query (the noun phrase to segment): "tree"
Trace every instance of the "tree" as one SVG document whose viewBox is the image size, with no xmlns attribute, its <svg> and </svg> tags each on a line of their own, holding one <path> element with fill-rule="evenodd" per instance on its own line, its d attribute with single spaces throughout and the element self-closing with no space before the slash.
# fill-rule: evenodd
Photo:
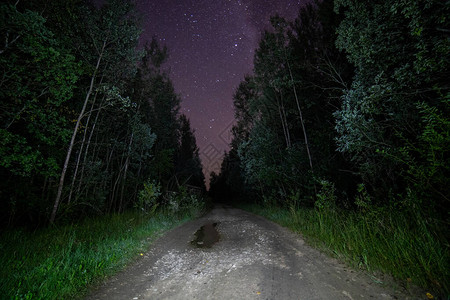
<svg viewBox="0 0 450 300">
<path fill-rule="evenodd" d="M 180 123 L 178 117 L 180 102 L 180 98 L 175 92 L 173 85 L 168 75 L 161 70 L 161 66 L 167 60 L 167 49 L 160 46 L 154 37 L 151 42 L 145 46 L 144 55 L 142 59 L 132 87 L 131 88 L 134 99 L 138 102 L 142 116 L 144 122 L 150 124 L 152 130 L 157 136 L 154 147 L 154 154 L 152 162 L 152 175 L 149 176 L 156 179 L 161 183 L 164 190 L 167 190 L 168 186 L 176 171 L 177 154 L 176 153 L 179 147 L 180 137 Z"/>
<path fill-rule="evenodd" d="M 2 23 L 1 28 L 5 31 L 1 34 L 6 37 L 5 45 L 0 53 L 0 65 L 4 72 L 4 77 L 0 84 L 1 90 L 2 108 L 1 115 L 2 125 L 1 129 L 3 150 L 10 148 L 8 152 L 2 153 L 1 165 L 18 175 L 29 175 L 35 172 L 42 174 L 53 174 L 58 168 L 54 157 L 49 153 L 45 153 L 46 149 L 38 150 L 37 144 L 53 146 L 67 138 L 67 120 L 60 114 L 62 104 L 71 98 L 79 72 L 79 65 L 68 51 L 60 46 L 45 25 L 45 19 L 36 13 L 29 11 L 22 13 L 14 6 L 1 4 Z M 31 63 L 34 68 L 28 68 Z"/>
<path fill-rule="evenodd" d="M 344 18 L 338 29 L 337 46 L 348 53 L 348 58 L 356 66 L 356 75 L 351 87 L 344 96 L 341 108 L 335 115 L 337 120 L 336 127 L 338 134 L 337 140 L 340 151 L 349 155 L 359 171 L 365 184 L 375 192 L 378 199 L 386 199 L 385 194 L 395 195 L 404 192 L 407 184 L 402 175 L 405 165 L 397 159 L 405 143 L 416 144 L 423 129 L 417 104 L 423 102 L 444 112 L 448 109 L 440 100 L 449 88 L 448 79 L 449 45 L 448 34 L 441 29 L 448 27 L 448 6 L 440 1 L 423 2 L 412 0 L 393 3 L 387 2 L 380 3 L 365 1 L 358 2 L 342 0 L 336 2 L 336 9 L 344 13 Z"/>
<path fill-rule="evenodd" d="M 58 162 L 60 158 L 58 146 L 62 143 L 66 143 L 69 136 L 69 122 L 65 108 L 65 104 L 71 99 L 81 72 L 80 65 L 69 50 L 60 43 L 46 25 L 46 20 L 39 14 L 30 10 L 20 11 L 14 5 L 0 4 L 0 26 L 5 42 L 0 50 L 0 67 L 4 74 L 0 84 L 1 109 L 0 114 L 1 123 L 0 134 L 0 165 L 2 169 L 4 182 L 8 182 L 11 174 L 20 182 L 29 178 L 37 178 L 43 182 L 46 178 L 55 176 L 59 170 Z M 11 195 L 10 199 L 17 198 Z"/>
<path fill-rule="evenodd" d="M 275 191 L 284 198 L 299 191 L 301 196 L 311 202 L 316 193 L 315 182 L 324 177 L 349 178 L 337 173 L 340 168 L 346 169 L 344 157 L 335 151 L 333 114 L 340 103 L 342 88 L 349 85 L 353 73 L 351 66 L 334 44 L 336 37 L 335 29 L 339 22 L 329 1 L 304 6 L 300 11 L 298 16 L 292 24 L 278 16 L 270 18 L 273 30 L 265 32 L 255 55 L 254 76 L 243 81 L 237 90 L 234 99 L 237 122 L 233 129 L 232 151 L 237 150 L 246 182 L 262 193 Z"/>
<path fill-rule="evenodd" d="M 195 186 L 200 188 L 204 191 L 206 190 L 201 162 L 199 156 L 199 152 L 193 130 L 191 128 L 189 119 L 185 115 L 181 115 L 179 119 L 180 125 L 180 144 L 178 152 L 177 165 L 177 171 L 176 175 L 180 182 Z"/>
<path fill-rule="evenodd" d="M 122 64 L 126 63 L 130 64 L 137 56 L 135 51 L 135 47 L 140 33 L 140 29 L 137 25 L 136 20 L 133 16 L 132 5 L 127 2 L 119 0 L 111 0 L 98 11 L 93 8 L 85 7 L 83 10 L 85 33 L 89 36 L 91 43 L 80 44 L 86 48 L 81 50 L 82 54 L 87 49 L 93 52 L 87 52 L 85 58 L 89 61 L 91 68 L 91 76 L 90 83 L 77 119 L 68 148 L 66 157 L 63 165 L 58 187 L 57 193 L 50 218 L 50 223 L 54 222 L 61 197 L 66 174 L 77 134 L 82 120 L 85 116 L 86 109 L 96 86 L 103 81 L 105 76 L 110 78 L 121 77 L 116 75 L 129 72 L 129 68 L 124 68 Z M 116 82 L 110 82 L 111 86 L 105 86 L 110 95 L 120 99 L 120 95 L 116 93 L 113 84 Z M 90 54 L 95 52 L 95 56 Z M 87 39 L 82 42 L 89 41 Z"/>
<path fill-rule="evenodd" d="M 175 92 L 169 77 L 161 68 L 167 56 L 167 49 L 160 46 L 154 38 L 142 51 L 136 50 L 140 31 L 137 15 L 131 2 L 126 0 L 110 0 L 98 8 L 88 1 L 76 0 L 33 1 L 17 1 L 16 5 L 0 5 L 0 31 L 5 41 L 0 47 L 0 67 L 4 73 L 0 86 L 1 106 L 0 119 L 0 192 L 2 199 L 8 199 L 1 216 L 10 224 L 26 218 L 34 225 L 50 215 L 50 223 L 55 222 L 57 215 L 62 219 L 95 213 L 120 212 L 135 205 L 144 182 L 155 181 L 163 185 L 164 191 L 170 188 L 177 170 L 184 174 L 183 180 L 200 186 L 204 185 L 198 151 L 189 121 L 178 116 L 180 98 Z"/>
</svg>

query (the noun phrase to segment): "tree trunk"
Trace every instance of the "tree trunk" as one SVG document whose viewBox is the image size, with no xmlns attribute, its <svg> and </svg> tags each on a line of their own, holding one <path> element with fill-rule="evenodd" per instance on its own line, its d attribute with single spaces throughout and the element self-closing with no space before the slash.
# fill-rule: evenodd
<svg viewBox="0 0 450 300">
<path fill-rule="evenodd" d="M 69 194 L 68 199 L 68 204 L 70 204 L 73 192 L 76 179 L 78 172 L 80 162 L 82 153 L 83 153 L 83 149 L 85 144 L 87 132 L 88 132 L 88 128 L 92 113 L 89 113 L 88 118 L 86 122 L 86 127 L 84 131 L 82 141 L 80 146 L 80 150 L 77 157 L 76 161 L 76 165 L 74 173 L 72 177 L 72 180 Z M 91 106 L 91 112 L 95 104 L 96 96 L 95 96 Z"/>
<path fill-rule="evenodd" d="M 128 146 L 128 150 L 127 157 L 125 163 L 125 167 L 123 179 L 122 184 L 122 189 L 120 198 L 119 211 L 121 211 L 123 204 L 123 198 L 126 181 L 128 168 L 130 159 L 131 146 L 133 141 L 134 133 L 132 132 L 130 139 L 129 145 Z"/>
<path fill-rule="evenodd" d="M 59 183 L 56 197 L 52 212 L 50 218 L 50 224 L 53 224 L 56 216 L 60 201 L 64 184 L 65 177 L 73 148 L 75 141 L 76 136 L 82 119 L 94 87 L 95 80 L 103 55 L 104 50 L 106 45 L 106 40 L 105 40 L 95 68 L 94 73 L 92 76 L 88 92 L 87 92 L 83 106 L 76 123 L 72 137 L 68 148 Z"/>
<path fill-rule="evenodd" d="M 115 150 L 115 143 L 111 148 L 111 149 L 106 161 L 106 166 L 105 173 L 108 174 L 110 167 L 110 166 L 112 159 L 113 154 Z M 109 200 L 108 207 L 108 213 L 111 212 L 113 203 L 114 202 L 110 201 Z M 107 180 L 103 180 L 102 184 L 102 188 L 105 189 L 106 189 L 108 184 Z M 110 187 L 110 190 L 112 190 L 112 187 Z M 111 196 L 108 198 L 111 200 Z M 111 179 L 112 181 L 112 178 Z"/>
<path fill-rule="evenodd" d="M 312 173 L 314 173 L 311 155 L 310 152 L 307 135 L 304 123 L 302 112 L 300 107 L 296 89 L 291 69 L 289 62 L 286 54 L 286 60 L 288 67 L 291 80 L 293 87 L 294 94 L 297 106 L 299 113 L 302 129 L 304 135 L 305 145 L 306 148 L 310 166 Z"/>
<path fill-rule="evenodd" d="M 90 148 L 91 142 L 93 135 L 94 134 L 101 108 L 99 108 L 96 115 L 88 140 L 86 145 L 86 149 L 84 154 L 82 166 L 80 174 L 80 177 L 77 189 L 77 193 L 81 192 L 80 191 L 84 176 L 84 172 L 87 159 L 87 156 Z M 100 107 L 102 106 L 103 100 L 102 101 Z"/>
<path fill-rule="evenodd" d="M 275 92 L 275 98 L 278 109 L 279 115 L 283 130 L 284 138 L 285 136 L 286 147 L 289 148 L 291 147 L 290 133 L 289 132 L 287 121 L 285 114 L 284 106 L 282 103 L 281 97 L 280 100 L 277 95 L 277 92 Z"/>
<path fill-rule="evenodd" d="M 288 141 L 287 146 L 289 149 L 292 145 L 288 124 L 286 114 L 286 109 L 285 111 L 282 95 L 280 95 L 280 100 L 282 116 L 283 118 L 286 130 L 287 140 Z"/>
<path fill-rule="evenodd" d="M 288 138 L 286 132 L 285 124 L 284 123 L 284 119 L 282 114 L 280 105 L 277 105 L 278 107 L 279 114 L 283 130 L 284 138 L 285 136 L 286 147 L 289 147 L 289 143 Z"/>
<path fill-rule="evenodd" d="M 135 186 L 134 193 L 134 197 L 137 197 L 138 193 L 138 191 L 140 184 L 138 180 Z M 140 178 L 141 175 L 142 163 L 143 162 L 139 161 L 139 165 L 137 173 L 137 178 Z M 142 152 L 140 153 L 142 154 Z M 142 155 L 140 156 L 142 157 Z"/>
</svg>

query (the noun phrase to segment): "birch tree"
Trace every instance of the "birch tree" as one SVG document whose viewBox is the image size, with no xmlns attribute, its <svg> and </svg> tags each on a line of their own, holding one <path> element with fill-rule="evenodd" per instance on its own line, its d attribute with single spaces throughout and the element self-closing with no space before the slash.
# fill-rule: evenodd
<svg viewBox="0 0 450 300">
<path fill-rule="evenodd" d="M 55 200 L 50 218 L 50 223 L 54 222 L 61 199 L 65 178 L 78 132 L 82 121 L 86 116 L 86 110 L 94 92 L 98 85 L 99 78 L 103 75 L 107 76 L 107 84 L 112 87 L 117 77 L 124 72 L 128 72 L 129 67 L 124 68 L 122 64 L 127 62 L 132 64 L 137 57 L 135 48 L 140 32 L 135 16 L 133 14 L 132 6 L 128 1 L 110 0 L 98 10 L 92 7 L 86 7 L 82 10 L 84 39 L 79 49 L 81 55 L 90 68 L 90 81 L 76 121 L 63 165 Z"/>
</svg>

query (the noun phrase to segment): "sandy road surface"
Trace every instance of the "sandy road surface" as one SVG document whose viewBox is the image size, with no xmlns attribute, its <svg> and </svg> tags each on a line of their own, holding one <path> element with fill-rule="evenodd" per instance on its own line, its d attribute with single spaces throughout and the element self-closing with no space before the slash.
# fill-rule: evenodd
<svg viewBox="0 0 450 300">
<path fill-rule="evenodd" d="M 263 218 L 238 209 L 222 206 L 218 206 L 205 216 L 197 220 L 189 222 L 169 232 L 154 243 L 149 251 L 137 262 L 90 294 L 87 299 L 267 299 L 408 299 L 406 296 L 382 286 L 362 272 L 352 270 L 306 245 L 299 236 Z M 196 248 L 190 243 L 194 238 L 194 234 L 202 225 L 214 223 L 218 223 L 216 227 L 221 239 L 210 248 Z"/>
</svg>

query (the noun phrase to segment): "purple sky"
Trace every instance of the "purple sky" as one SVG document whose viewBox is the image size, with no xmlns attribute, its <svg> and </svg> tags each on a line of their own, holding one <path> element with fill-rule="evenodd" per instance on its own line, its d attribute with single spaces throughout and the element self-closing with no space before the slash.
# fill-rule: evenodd
<svg viewBox="0 0 450 300">
<path fill-rule="evenodd" d="M 229 149 L 230 131 L 234 118 L 232 95 L 244 76 L 252 72 L 254 51 L 257 46 L 263 30 L 268 27 L 270 16 L 277 13 L 291 20 L 295 18 L 301 5 L 306 0 L 136 0 L 138 10 L 143 14 L 144 30 L 141 41 L 150 40 L 154 35 L 169 48 L 169 57 L 167 65 L 176 90 L 182 98 L 181 112 L 187 115 L 195 132 L 207 181 L 210 172 L 219 170 L 224 151 Z"/>
</svg>

